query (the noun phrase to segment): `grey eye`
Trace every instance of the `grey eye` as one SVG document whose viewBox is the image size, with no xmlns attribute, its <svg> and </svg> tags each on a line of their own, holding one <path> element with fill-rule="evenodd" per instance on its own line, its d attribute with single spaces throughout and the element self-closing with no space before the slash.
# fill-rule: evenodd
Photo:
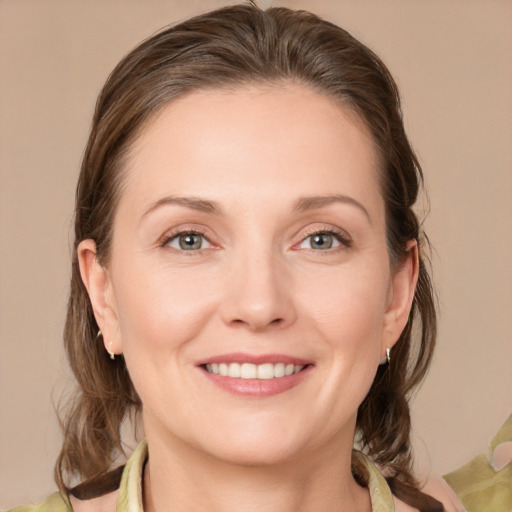
<svg viewBox="0 0 512 512">
<path fill-rule="evenodd" d="M 311 240 L 310 244 L 313 249 L 328 249 L 332 247 L 334 241 L 332 235 L 324 234 L 317 234 L 311 236 Z"/>
<path fill-rule="evenodd" d="M 202 249 L 206 248 L 210 246 L 210 244 L 203 235 L 196 233 L 181 233 L 170 240 L 167 245 L 176 249 L 187 251 L 193 251 Z"/>
<path fill-rule="evenodd" d="M 323 250 L 327 250 L 336 247 L 340 245 L 340 243 L 334 235 L 329 233 L 316 233 L 305 238 L 299 247 L 306 249 Z"/>
</svg>

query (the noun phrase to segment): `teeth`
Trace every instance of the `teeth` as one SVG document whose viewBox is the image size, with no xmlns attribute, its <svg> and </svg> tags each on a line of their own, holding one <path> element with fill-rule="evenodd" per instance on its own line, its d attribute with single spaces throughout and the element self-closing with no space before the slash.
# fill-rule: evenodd
<svg viewBox="0 0 512 512">
<path fill-rule="evenodd" d="M 228 376 L 234 378 L 240 378 L 241 376 L 241 369 L 240 364 L 236 363 L 233 363 L 228 365 Z"/>
<path fill-rule="evenodd" d="M 268 364 L 257 365 L 257 378 L 260 379 L 270 379 L 274 378 L 274 365 L 270 363 L 266 363 Z"/>
<path fill-rule="evenodd" d="M 247 363 L 243 363 L 241 366 L 241 378 L 244 379 L 253 379 L 257 378 L 257 369 L 256 365 Z"/>
<path fill-rule="evenodd" d="M 285 376 L 285 364 L 283 363 L 279 363 L 274 365 L 274 377 L 281 377 Z"/>
<path fill-rule="evenodd" d="M 219 374 L 222 376 L 227 376 L 228 374 L 228 365 L 225 363 L 220 363 L 219 366 Z"/>
<path fill-rule="evenodd" d="M 300 372 L 304 367 L 304 365 L 297 365 L 281 363 L 274 364 L 268 363 L 257 365 L 249 363 L 219 363 L 206 364 L 206 370 L 210 373 L 216 374 L 222 376 L 228 376 L 234 378 L 268 380 L 266 379 L 278 378 L 291 375 Z"/>
</svg>

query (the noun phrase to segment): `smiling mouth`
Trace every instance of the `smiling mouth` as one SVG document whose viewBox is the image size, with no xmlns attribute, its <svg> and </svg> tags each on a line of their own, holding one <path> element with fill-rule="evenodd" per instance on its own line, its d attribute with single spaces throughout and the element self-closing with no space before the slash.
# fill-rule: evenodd
<svg viewBox="0 0 512 512">
<path fill-rule="evenodd" d="M 300 372 L 310 365 L 298 365 L 282 363 L 266 363 L 262 364 L 242 363 L 211 363 L 202 365 L 202 366 L 208 373 L 218 375 L 223 377 L 227 377 L 243 379 L 252 379 L 267 380 L 286 377 Z"/>
</svg>

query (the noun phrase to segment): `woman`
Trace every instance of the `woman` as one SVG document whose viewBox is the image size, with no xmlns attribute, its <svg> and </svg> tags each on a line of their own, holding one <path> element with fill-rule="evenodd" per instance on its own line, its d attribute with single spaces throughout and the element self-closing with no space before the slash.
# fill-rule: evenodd
<svg viewBox="0 0 512 512">
<path fill-rule="evenodd" d="M 430 281 L 420 250 L 422 235 L 413 208 L 421 181 L 421 170 L 404 132 L 397 89 L 387 69 L 373 53 L 341 29 L 308 13 L 241 5 L 206 14 L 159 33 L 132 51 L 113 71 L 99 98 L 77 188 L 73 273 L 65 336 L 67 353 L 80 390 L 64 421 L 65 438 L 55 472 L 60 491 L 34 510 L 249 510 L 443 511 L 443 503 L 422 492 L 412 474 L 407 397 L 427 372 L 435 341 L 435 312 Z M 142 422 L 145 437 L 124 468 L 111 470 L 122 449 L 121 426 L 126 418 Z"/>
</svg>

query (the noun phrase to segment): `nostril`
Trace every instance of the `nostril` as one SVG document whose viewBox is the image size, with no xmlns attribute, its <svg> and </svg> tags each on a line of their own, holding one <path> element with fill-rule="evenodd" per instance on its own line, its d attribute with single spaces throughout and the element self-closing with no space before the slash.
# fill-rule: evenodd
<svg viewBox="0 0 512 512">
<path fill-rule="evenodd" d="M 285 323 L 285 318 L 275 318 L 269 322 L 263 321 L 259 323 L 255 321 L 250 321 L 238 318 L 234 318 L 236 319 L 231 320 L 231 324 L 235 326 L 244 326 L 256 328 L 258 329 L 270 326 L 279 326 Z"/>
</svg>

